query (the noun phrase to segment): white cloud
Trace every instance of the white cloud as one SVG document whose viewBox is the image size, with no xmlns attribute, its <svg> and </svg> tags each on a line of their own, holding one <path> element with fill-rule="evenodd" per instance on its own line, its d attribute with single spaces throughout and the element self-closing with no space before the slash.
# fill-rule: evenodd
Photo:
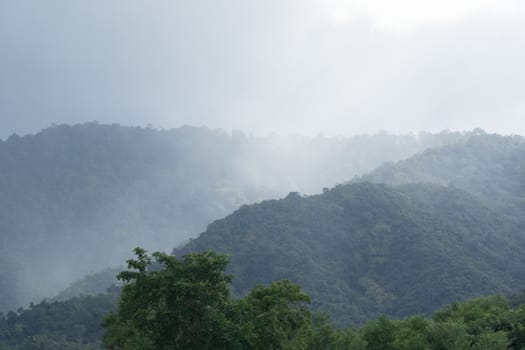
<svg viewBox="0 0 525 350">
<path fill-rule="evenodd" d="M 157 0 L 154 7 L 146 0 L 92 0 L 87 2 L 19 0 L 0 3 L 0 127 L 0 138 L 15 132 L 34 131 L 53 122 L 77 122 L 96 119 L 105 122 L 176 127 L 184 124 L 203 125 L 259 132 L 349 134 L 387 129 L 396 132 L 481 127 L 492 131 L 525 133 L 525 68 L 525 12 L 521 4 L 514 0 L 486 1 L 334 0 L 274 0 L 258 1 L 236 0 Z"/>
<path fill-rule="evenodd" d="M 344 22 L 358 19 L 362 17 L 369 17 L 373 23 L 376 29 L 390 31 L 403 31 L 410 30 L 422 25 L 428 25 L 437 22 L 457 21 L 480 12 L 498 12 L 511 13 L 523 8 L 521 2 L 516 0 L 402 0 L 334 0 L 330 5 L 333 9 L 331 13 L 333 19 L 337 22 Z"/>
</svg>

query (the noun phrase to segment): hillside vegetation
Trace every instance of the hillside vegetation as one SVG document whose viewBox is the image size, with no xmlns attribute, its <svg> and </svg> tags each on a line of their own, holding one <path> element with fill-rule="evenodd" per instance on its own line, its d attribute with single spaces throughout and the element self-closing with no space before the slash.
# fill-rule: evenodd
<svg viewBox="0 0 525 350">
<path fill-rule="evenodd" d="M 0 350 L 28 350 L 32 349 L 51 350 L 75 350 L 100 349 L 102 345 L 102 339 L 104 332 L 102 325 L 103 318 L 118 306 L 119 290 L 114 289 L 107 293 L 94 296 L 80 296 L 64 301 L 49 302 L 45 301 L 37 304 L 32 304 L 26 309 L 22 308 L 4 314 L 0 312 Z"/>
<path fill-rule="evenodd" d="M 335 328 L 326 315 L 311 312 L 307 306 L 311 299 L 297 286 L 285 280 L 255 287 L 243 298 L 231 298 L 228 286 L 232 277 L 225 272 L 227 258 L 210 251 L 178 258 L 161 253 L 148 254 L 142 249 L 136 248 L 137 259 L 128 260 L 128 269 L 118 274 L 124 285 L 120 297 L 116 289 L 107 295 L 77 297 L 71 300 L 51 303 L 44 302 L 6 315 L 0 314 L 0 350 L 75 350 L 104 348 L 133 350 L 164 349 L 243 349 L 338 350 L 349 349 L 358 350 L 455 349 L 520 350 L 525 346 L 525 306 L 522 293 L 506 298 L 498 295 L 451 304 L 435 313 L 431 319 L 416 314 L 398 321 L 383 316 L 368 322 L 363 327 Z M 105 330 L 101 325 L 102 316 Z"/>
<path fill-rule="evenodd" d="M 303 196 L 292 192 L 283 200 L 266 201 L 258 205 L 244 206 L 231 215 L 208 226 L 207 230 L 182 248 L 173 250 L 175 254 L 211 249 L 231 254 L 235 293 L 241 295 L 254 285 L 282 278 L 288 278 L 302 285 L 312 297 L 314 307 L 330 313 L 339 324 L 350 322 L 361 323 L 380 314 L 400 317 L 416 313 L 428 314 L 452 301 L 497 292 L 509 292 L 525 287 L 524 270 L 520 250 L 524 248 L 525 143 L 522 137 L 491 135 L 478 130 L 466 141 L 427 150 L 405 160 L 380 166 L 369 174 L 315 196 Z"/>
<path fill-rule="evenodd" d="M 487 207 L 473 196 L 456 188 L 434 185 L 414 184 L 396 187 L 366 183 L 355 183 L 338 186 L 319 195 L 302 197 L 295 192 L 281 200 L 265 201 L 256 205 L 244 206 L 225 219 L 214 221 L 205 232 L 182 248 L 173 250 L 176 256 L 195 251 L 213 250 L 230 255 L 234 292 L 238 295 L 243 295 L 257 284 L 286 278 L 301 285 L 312 298 L 313 307 L 330 314 L 338 324 L 361 323 L 383 314 L 393 317 L 404 317 L 411 314 L 429 314 L 452 301 L 499 292 L 509 292 L 525 286 L 524 268 L 525 257 L 520 253 L 525 246 L 525 241 L 518 226 Z"/>
<path fill-rule="evenodd" d="M 0 254 L 0 311 L 17 308 L 24 303 L 51 296 L 81 275 L 120 264 L 138 244 L 151 249 L 170 249 L 202 231 L 211 220 L 223 217 L 241 205 L 280 196 L 292 190 L 316 192 L 328 184 L 345 181 L 355 175 L 372 169 L 383 161 L 400 159 L 432 146 L 464 141 L 467 135 L 458 133 L 424 134 L 417 136 L 396 136 L 381 134 L 353 138 L 259 137 L 202 128 L 185 127 L 171 130 L 157 130 L 91 123 L 74 126 L 54 126 L 35 135 L 15 136 L 0 142 Z"/>
<path fill-rule="evenodd" d="M 466 142 L 453 144 L 427 150 L 419 154 L 402 161 L 382 165 L 370 173 L 356 179 L 355 181 L 367 181 L 394 185 L 419 182 L 434 183 L 453 186 L 469 192 L 475 195 L 487 205 L 509 216 L 517 217 L 522 215 L 525 208 L 525 139 L 520 136 L 507 136 L 493 135 L 479 132 L 469 138 Z"/>
</svg>

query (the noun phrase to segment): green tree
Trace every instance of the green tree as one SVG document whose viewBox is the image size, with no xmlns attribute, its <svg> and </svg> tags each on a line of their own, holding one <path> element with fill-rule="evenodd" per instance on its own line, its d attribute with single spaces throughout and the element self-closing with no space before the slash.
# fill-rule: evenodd
<svg viewBox="0 0 525 350">
<path fill-rule="evenodd" d="M 311 337 L 309 343 L 309 350 L 337 350 L 342 349 L 363 350 L 367 347 L 360 331 L 352 328 L 345 330 L 338 329 L 333 327 L 327 314 L 320 313 L 316 313 L 312 320 L 312 326 Z"/>
<path fill-rule="evenodd" d="M 460 304 L 454 303 L 448 307 L 437 312 L 434 316 L 435 322 L 444 322 L 449 321 L 464 325 L 465 330 L 468 335 L 471 347 L 480 349 L 489 348 L 495 349 L 507 346 L 509 341 L 504 344 L 504 340 L 508 337 L 513 328 L 512 321 L 512 311 L 508 299 L 502 296 L 497 295 L 489 297 L 471 299 Z"/>
<path fill-rule="evenodd" d="M 464 325 L 459 322 L 456 322 L 447 320 L 442 322 L 434 323 L 429 333 L 429 339 L 432 345 L 432 350 L 465 350 L 470 349 L 470 341 Z"/>
<path fill-rule="evenodd" d="M 310 298 L 305 294 L 301 292 L 300 287 L 286 280 L 273 283 L 269 286 L 258 285 L 243 299 L 236 301 L 236 307 L 238 312 L 240 329 L 239 335 L 243 348 L 252 349 L 306 349 L 311 331 L 311 313 L 306 304 L 310 302 Z"/>
<path fill-rule="evenodd" d="M 396 322 L 391 320 L 384 316 L 381 316 L 377 321 L 373 321 L 368 323 L 363 329 L 364 335 L 363 335 L 367 345 L 366 350 L 395 350 L 394 342 L 396 333 L 398 330 L 398 326 Z"/>
<path fill-rule="evenodd" d="M 138 258 L 127 261 L 129 270 L 121 272 L 117 277 L 125 283 L 122 292 L 118 312 L 107 317 L 104 326 L 108 329 L 104 339 L 105 345 L 112 349 L 188 349 L 229 348 L 228 336 L 232 327 L 226 313 L 230 300 L 229 285 L 232 277 L 224 273 L 227 263 L 226 257 L 210 252 L 198 254 L 188 254 L 181 260 L 163 253 L 154 253 L 151 257 L 147 255 L 145 250 L 136 247 L 135 252 Z"/>
<path fill-rule="evenodd" d="M 231 276 L 225 273 L 227 260 L 225 256 L 210 252 L 188 254 L 181 259 L 158 252 L 149 256 L 142 248 L 135 248 L 136 258 L 128 261 L 128 270 L 121 272 L 118 278 L 124 282 L 118 311 L 105 318 L 104 325 L 107 329 L 104 339 L 105 346 L 111 349 L 141 350 L 184 349 L 306 349 L 311 331 L 311 313 L 306 304 L 310 301 L 309 297 L 300 291 L 300 287 L 286 280 L 276 282 L 268 286 L 256 286 L 244 299 L 232 300 L 230 293 Z"/>
<path fill-rule="evenodd" d="M 430 344 L 427 335 L 430 328 L 430 322 L 421 316 L 413 316 L 399 322 L 398 330 L 395 334 L 395 338 L 393 342 L 393 348 L 401 350 L 407 349 L 416 350 L 423 350 L 430 349 Z"/>
</svg>

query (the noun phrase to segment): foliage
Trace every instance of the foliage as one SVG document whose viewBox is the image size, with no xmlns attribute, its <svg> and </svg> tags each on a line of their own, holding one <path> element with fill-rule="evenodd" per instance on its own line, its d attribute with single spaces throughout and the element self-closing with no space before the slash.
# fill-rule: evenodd
<svg viewBox="0 0 525 350">
<path fill-rule="evenodd" d="M 116 305 L 119 291 L 115 289 L 106 294 L 95 296 L 81 296 L 65 301 L 48 302 L 44 301 L 36 305 L 31 303 L 30 308 L 4 314 L 0 313 L 0 349 L 23 350 L 41 349 L 46 350 L 67 350 L 96 349 L 100 347 L 103 331 L 101 324 L 103 316 L 109 313 Z"/>
<path fill-rule="evenodd" d="M 176 246 L 204 229 L 208 223 L 229 213 L 240 205 L 279 196 L 291 190 L 319 192 L 323 186 L 347 180 L 353 176 L 370 170 L 385 160 L 398 160 L 429 147 L 464 140 L 467 134 L 449 133 L 396 136 L 385 133 L 351 138 L 257 137 L 205 128 L 184 127 L 171 130 L 159 130 L 87 123 L 79 126 L 55 125 L 34 135 L 14 136 L 0 142 L 0 279 L 0 311 L 5 311 L 55 294 L 81 275 L 120 264 L 132 248 L 138 245 L 154 249 Z"/>
<path fill-rule="evenodd" d="M 278 279 L 288 279 L 302 286 L 312 298 L 314 309 L 329 313 L 338 325 L 361 324 L 382 314 L 394 317 L 403 317 L 413 314 L 429 315 L 450 302 L 498 292 L 509 293 L 525 284 L 523 269 L 525 258 L 521 252 L 525 246 L 519 226 L 487 207 L 477 198 L 456 188 L 421 184 L 400 186 L 395 188 L 367 183 L 354 183 L 338 186 L 319 195 L 302 197 L 297 195 L 291 195 L 281 200 L 266 201 L 256 205 L 244 206 L 230 216 L 209 225 L 207 231 L 181 248 L 173 250 L 176 255 L 208 250 L 213 250 L 230 255 L 230 272 L 237 277 L 233 283 L 234 294 L 241 297 L 257 284 L 266 284 Z"/>
<path fill-rule="evenodd" d="M 311 349 L 320 349 L 393 350 L 419 349 L 446 350 L 488 349 L 495 350 L 514 349 L 518 350 L 523 349 L 523 333 L 524 325 L 523 312 L 524 304 L 516 308 L 511 307 L 507 299 L 500 296 L 472 299 L 462 303 L 454 303 L 436 313 L 432 319 L 426 319 L 420 316 L 411 316 L 402 320 L 390 319 L 383 316 L 375 320 L 369 322 L 360 329 L 338 330 L 331 328 L 329 324 L 325 323 L 322 338 L 325 344 L 331 345 L 322 347 L 312 345 Z M 343 345 L 337 341 L 350 335 L 354 342 L 350 346 Z M 314 341 L 319 341 L 319 332 L 315 333 Z"/>
<path fill-rule="evenodd" d="M 116 277 L 121 270 L 122 272 L 122 267 L 120 268 L 110 268 L 104 269 L 92 274 L 89 274 L 74 282 L 67 288 L 63 290 L 54 297 L 49 300 L 53 301 L 64 301 L 83 295 L 95 295 L 104 294 L 108 288 L 120 287 L 121 284 Z"/>
<path fill-rule="evenodd" d="M 477 135 L 471 136 L 466 142 L 447 145 L 438 148 L 428 149 L 422 153 L 395 163 L 387 163 L 379 167 L 370 173 L 355 180 L 395 185 L 420 182 L 450 185 L 465 190 L 479 198 L 486 205 L 507 215 L 512 218 L 521 217 L 525 208 L 525 192 L 524 179 L 525 159 L 523 155 L 525 151 L 525 140 L 519 136 L 509 136 L 491 135 L 480 131 Z"/>
<path fill-rule="evenodd" d="M 305 305 L 310 302 L 310 298 L 301 292 L 300 287 L 286 280 L 273 283 L 269 286 L 256 286 L 245 298 L 235 301 L 235 323 L 241 327 L 236 331 L 243 349 L 306 349 L 311 319 L 310 311 Z"/>
<path fill-rule="evenodd" d="M 525 322 L 525 304 L 513 308 L 507 298 L 497 295 L 491 297 L 472 299 L 462 303 L 454 303 L 435 313 L 431 320 L 420 316 L 411 316 L 404 319 L 392 319 L 382 316 L 367 323 L 361 328 L 338 329 L 333 327 L 327 315 L 318 313 L 313 315 L 307 305 L 310 301 L 309 297 L 301 292 L 300 287 L 286 280 L 275 282 L 267 286 L 258 285 L 243 298 L 231 299 L 228 288 L 231 278 L 225 271 L 227 262 L 226 257 L 212 252 L 194 253 L 185 256 L 181 259 L 161 253 L 155 253 L 150 256 L 142 249 L 136 248 L 137 259 L 128 260 L 128 270 L 121 272 L 119 278 L 125 282 L 117 312 L 107 317 L 105 321 L 106 332 L 104 343 L 110 349 L 288 349 L 328 350 L 349 349 L 376 350 L 436 349 L 521 349 L 523 345 Z"/>
<path fill-rule="evenodd" d="M 471 349 L 523 349 L 525 345 L 525 304 L 510 303 L 519 297 L 506 298 L 498 295 L 453 303 L 440 310 L 430 319 L 415 315 L 402 319 L 394 319 L 383 316 L 368 322 L 360 328 L 335 328 L 326 314 L 312 313 L 307 306 L 310 299 L 298 286 L 286 280 L 275 282 L 267 286 L 258 285 L 242 298 L 231 298 L 229 291 L 231 276 L 226 273 L 226 257 L 212 252 L 186 255 L 181 259 L 161 253 L 149 255 L 142 249 L 136 249 L 137 257 L 128 262 L 128 269 L 120 273 L 120 278 L 125 282 L 117 309 L 103 320 L 106 330 L 104 338 L 105 347 L 111 349 L 143 350 L 152 349 L 240 349 L 363 350 L 448 349 L 452 350 Z M 100 349 L 102 332 L 101 317 L 114 307 L 119 295 L 117 289 L 105 296 L 85 296 L 66 301 L 32 305 L 30 309 L 0 315 L 0 350 L 73 350 Z"/>
<path fill-rule="evenodd" d="M 212 252 L 205 252 L 198 254 L 188 254 L 181 259 L 161 253 L 154 253 L 150 257 L 143 249 L 135 248 L 137 258 L 128 261 L 128 270 L 121 272 L 118 277 L 125 283 L 117 312 L 107 317 L 104 324 L 107 330 L 104 340 L 106 346 L 112 349 L 275 349 L 289 348 L 305 349 L 310 320 L 310 311 L 304 306 L 310 299 L 300 291 L 299 287 L 287 281 L 276 282 L 269 286 L 257 286 L 246 298 L 235 300 L 230 297 L 229 286 L 232 277 L 225 272 L 227 262 L 226 257 Z"/>
</svg>

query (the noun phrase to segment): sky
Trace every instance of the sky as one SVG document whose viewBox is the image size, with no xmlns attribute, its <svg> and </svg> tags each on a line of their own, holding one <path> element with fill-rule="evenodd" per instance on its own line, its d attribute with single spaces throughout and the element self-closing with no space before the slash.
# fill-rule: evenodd
<svg viewBox="0 0 525 350">
<path fill-rule="evenodd" d="M 0 139 L 15 134 L 34 133 L 54 123 L 77 123 L 89 121 L 169 128 L 192 125 L 243 131 L 261 135 L 272 133 L 318 135 L 350 135 L 384 130 L 396 133 L 427 131 L 483 129 L 504 134 L 525 134 L 525 3 L 512 0 L 347 0 L 110 0 L 0 0 Z"/>
</svg>

